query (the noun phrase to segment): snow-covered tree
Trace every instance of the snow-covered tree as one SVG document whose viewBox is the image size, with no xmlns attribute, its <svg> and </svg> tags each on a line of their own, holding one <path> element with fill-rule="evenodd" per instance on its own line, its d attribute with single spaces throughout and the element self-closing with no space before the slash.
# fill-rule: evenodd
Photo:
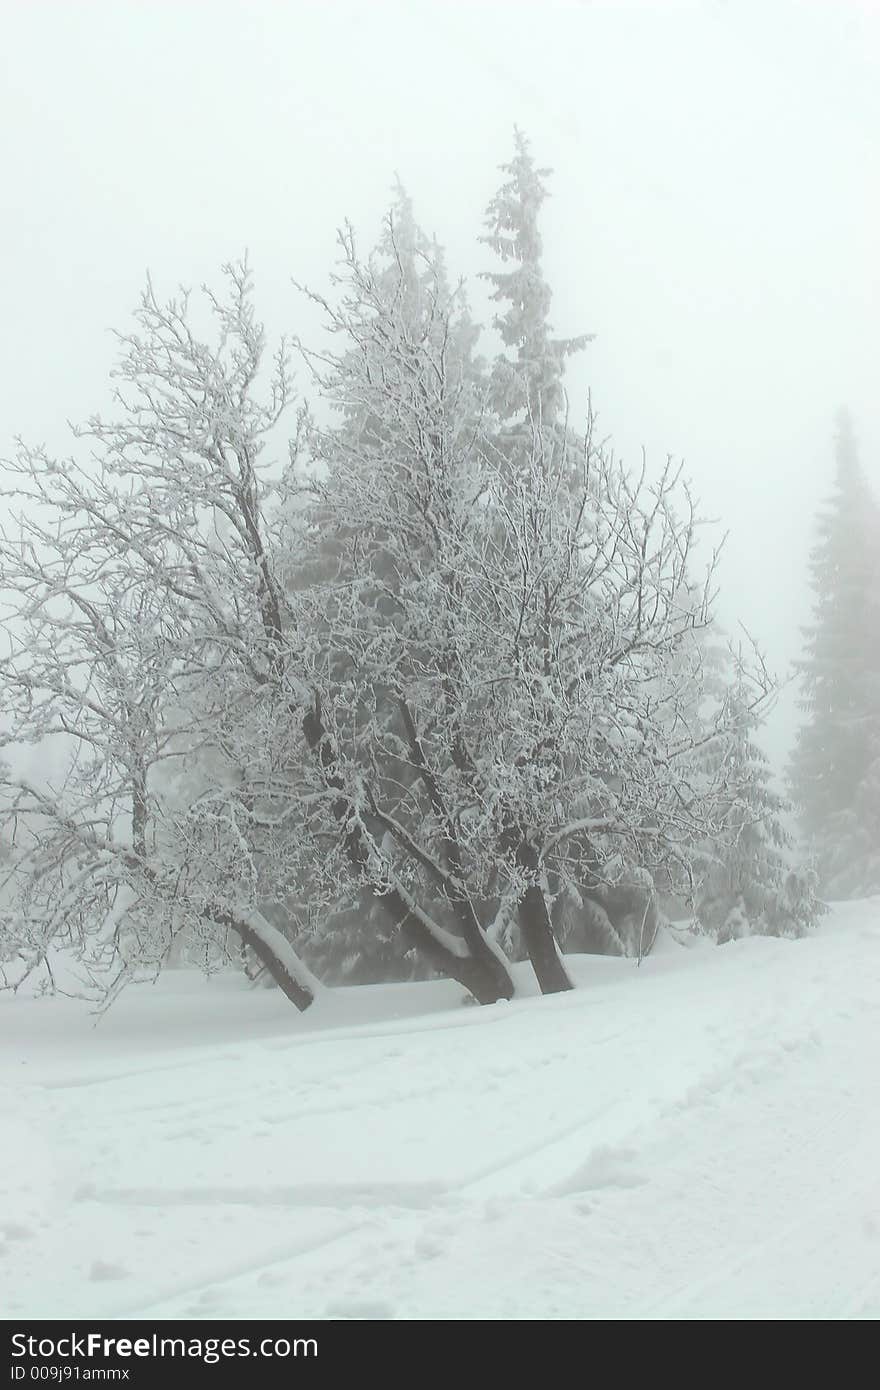
<svg viewBox="0 0 880 1390">
<path fill-rule="evenodd" d="M 811 867 L 797 863 L 794 845 L 784 821 L 791 807 L 772 785 L 769 761 L 755 740 L 757 724 L 752 693 L 741 668 L 724 695 L 724 734 L 707 744 L 707 762 L 719 764 L 728 803 L 723 807 L 719 831 L 706 847 L 707 865 L 695 905 L 699 923 L 720 942 L 747 935 L 801 936 L 813 925 L 824 908 L 815 895 L 816 879 Z"/>
<path fill-rule="evenodd" d="M 492 286 L 492 299 L 501 306 L 492 321 L 509 353 L 500 354 L 493 366 L 491 402 L 501 421 L 522 423 L 529 419 L 549 429 L 567 414 L 563 381 L 566 359 L 591 341 L 588 335 L 566 339 L 554 339 L 548 318 L 552 294 L 542 270 L 542 241 L 537 220 L 547 195 L 545 180 L 552 170 L 536 167 L 525 135 L 516 128 L 514 158 L 501 168 L 508 176 L 488 206 L 486 219 L 487 233 L 481 238 L 509 268 L 483 273 Z"/>
<path fill-rule="evenodd" d="M 522 139 L 490 216 L 493 245 L 515 268 L 494 278 L 505 350 L 490 370 L 482 364 L 461 287 L 450 286 L 439 249 L 419 233 L 402 193 L 376 257 L 361 259 L 350 227 L 340 234 L 341 264 L 322 304 L 332 336 L 328 350 L 305 356 L 337 421 L 321 428 L 302 411 L 285 467 L 268 468 L 293 388 L 283 344 L 269 373 L 246 265 L 227 267 L 228 293 L 206 299 L 218 332 L 206 338 L 187 295 L 163 305 L 148 285 L 131 332 L 121 338 L 116 420 L 93 419 L 80 435 L 91 457 L 59 463 L 24 445 L 7 465 L 9 518 L 0 541 L 0 587 L 10 599 L 11 648 L 1 661 L 0 719 L 11 743 L 59 741 L 66 754 L 62 775 L 31 782 L 6 769 L 0 779 L 0 830 L 13 845 L 14 908 L 2 896 L 4 936 L 25 970 L 65 943 L 112 989 L 195 940 L 216 956 L 234 941 L 303 1008 L 319 986 L 298 952 L 336 968 L 352 950 L 378 968 L 409 953 L 486 1004 L 514 994 L 511 957 L 527 956 L 544 993 L 571 987 L 560 946 L 580 916 L 601 914 L 620 950 L 646 950 L 656 928 L 655 885 L 686 891 L 705 845 L 748 800 L 721 763 L 694 778 L 698 749 L 730 733 L 731 709 L 704 716 L 705 670 L 695 633 L 711 619 L 713 562 L 694 572 L 698 512 L 675 466 L 631 475 L 595 437 L 591 411 L 577 433 L 566 418 L 561 367 L 574 344 L 551 339 L 536 220 L 544 189 Z"/>
<path fill-rule="evenodd" d="M 819 516 L 817 540 L 810 557 L 810 578 L 814 593 L 813 621 L 805 633 L 805 653 L 799 665 L 805 722 L 799 732 L 790 768 L 791 791 L 801 813 L 804 829 L 816 852 L 822 883 L 829 895 L 848 896 L 880 891 L 880 513 L 861 466 L 849 416 L 841 411 L 837 421 L 835 487 Z"/>
<path fill-rule="evenodd" d="M 247 267 L 232 266 L 228 298 L 208 297 L 220 327 L 213 344 L 197 337 L 187 295 L 163 306 L 149 286 L 138 311 L 136 332 L 122 337 L 117 422 L 89 421 L 94 463 L 86 468 L 23 447 L 7 465 L 9 498 L 23 504 L 2 543 L 2 584 L 11 595 L 15 647 L 4 662 L 4 707 L 15 743 L 42 743 L 55 734 L 90 747 L 87 775 L 64 776 L 57 788 L 6 776 L 3 822 L 32 826 L 30 851 L 16 860 L 19 899 L 6 921 L 26 969 L 48 958 L 54 944 L 73 944 L 87 969 L 114 984 L 160 966 L 183 934 L 235 934 L 300 1008 L 308 1005 L 317 985 L 290 945 L 305 924 L 289 916 L 307 884 L 313 910 L 335 904 L 345 879 L 442 973 L 454 976 L 483 1002 L 513 993 L 499 953 L 477 945 L 477 953 L 418 909 L 392 873 L 339 778 L 321 692 L 302 680 L 316 651 L 329 651 L 324 615 L 284 580 L 296 553 L 297 509 L 272 505 L 274 487 L 260 473 L 261 454 L 290 398 L 290 379 L 282 346 L 265 399 L 257 395 L 266 338 L 254 315 Z M 155 701 L 140 695 L 152 669 L 143 650 L 156 648 Z M 113 705 L 103 688 L 121 692 Z"/>
<path fill-rule="evenodd" d="M 254 315 L 247 267 L 227 266 L 228 295 L 208 298 L 219 329 L 214 344 L 197 338 L 187 297 L 162 305 L 149 284 L 136 314 L 136 330 L 120 339 L 116 422 L 93 418 L 80 435 L 91 443 L 91 459 L 57 461 L 24 445 L 4 466 L 4 499 L 9 512 L 0 540 L 0 583 L 8 608 L 9 650 L 0 664 L 0 698 L 8 742 L 64 748 L 59 776 L 27 781 L 7 770 L 0 784 L 2 822 L 16 830 L 12 904 L 6 903 L 3 929 L 26 970 L 45 962 L 57 946 L 73 944 L 87 970 L 112 990 L 130 976 L 159 968 L 181 936 L 216 940 L 231 933 L 257 956 L 298 1008 L 310 1004 L 315 984 L 286 939 L 262 914 L 281 853 L 291 859 L 291 837 L 272 833 L 287 739 L 275 691 L 289 688 L 289 670 L 282 660 L 282 596 L 268 559 L 260 455 L 290 397 L 290 379 L 282 347 L 265 396 L 257 385 L 266 342 Z M 186 764 L 189 786 L 177 773 Z"/>
<path fill-rule="evenodd" d="M 696 514 L 671 464 L 652 485 L 644 474 L 633 479 L 587 432 L 581 439 L 544 423 L 540 408 L 517 423 L 516 468 L 512 470 L 508 422 L 491 409 L 492 390 L 448 352 L 458 306 L 437 284 L 431 319 L 450 328 L 414 335 L 347 233 L 338 302 L 322 301 L 340 348 L 320 360 L 318 387 L 375 423 L 369 432 L 315 431 L 316 542 L 323 554 L 331 537 L 340 563 L 310 590 L 326 634 L 309 673 L 332 750 L 332 776 L 374 864 L 419 912 L 443 923 L 477 959 L 495 957 L 514 926 L 544 991 L 570 987 L 556 941 L 555 904 L 601 889 L 609 895 L 638 887 L 645 921 L 652 873 L 686 877 L 691 846 L 711 823 L 719 787 L 691 788 L 685 770 L 694 735 L 685 715 L 680 671 L 673 680 L 671 659 L 705 610 L 690 603 Z"/>
<path fill-rule="evenodd" d="M 321 373 L 328 363 L 309 355 L 339 423 L 322 440 L 314 439 L 318 470 L 327 472 L 327 453 L 339 460 L 367 456 L 386 474 L 386 484 L 396 500 L 398 526 L 407 525 L 407 513 L 417 506 L 403 456 L 411 445 L 400 420 L 379 409 L 371 392 L 349 386 L 363 375 L 375 381 L 388 371 L 399 373 L 399 363 L 438 363 L 463 406 L 466 385 L 473 386 L 482 365 L 472 358 L 478 334 L 471 321 L 462 287 L 450 289 L 441 248 L 424 234 L 415 221 L 411 199 L 398 181 L 393 205 L 385 219 L 379 244 L 365 262 L 358 261 L 353 231 L 347 226 L 339 236 L 344 270 L 335 280 L 347 298 L 346 307 L 362 316 L 357 326 L 353 317 L 328 319 L 340 346 L 340 363 L 331 378 Z M 385 897 L 376 898 L 358 882 L 343 884 L 341 900 L 316 927 L 311 924 L 303 936 L 303 951 L 332 979 L 409 978 L 426 970 L 425 954 L 414 952 L 409 934 L 389 919 Z M 393 606 L 401 578 L 387 534 L 353 511 L 345 517 L 338 507 L 314 497 L 310 514 L 315 543 L 293 568 L 294 585 L 332 581 L 336 588 L 357 581 L 365 618 L 371 606 L 376 608 L 369 621 Z M 324 630 L 327 649 L 332 646 L 332 608 L 313 620 Z M 403 763 L 395 765 L 395 777 L 404 784 L 416 775 Z M 346 277 L 356 263 L 358 268 L 357 302 Z M 438 382 L 430 379 L 416 386 L 428 401 Z M 368 573 L 374 581 L 371 589 L 364 581 Z M 393 723 L 400 713 L 387 714 Z"/>
<path fill-rule="evenodd" d="M 567 360 L 593 340 L 590 335 L 561 339 L 554 337 L 549 317 L 552 293 L 543 271 L 539 215 L 547 195 L 546 180 L 551 171 L 536 167 L 524 134 L 516 128 L 514 158 L 501 169 L 507 177 L 489 205 L 486 217 L 487 233 L 480 239 L 496 253 L 505 268 L 485 273 L 498 309 L 493 322 L 505 348 L 493 362 L 488 399 L 497 417 L 495 444 L 498 458 L 506 460 L 511 494 L 530 489 L 536 465 L 552 459 L 556 475 L 554 505 L 558 523 L 567 511 L 565 524 L 579 526 L 592 507 L 584 499 L 582 468 L 584 441 L 570 425 L 564 378 Z M 657 904 L 645 866 L 613 856 L 601 870 L 588 852 L 579 867 L 577 887 L 565 891 L 552 879 L 555 933 L 574 947 L 590 944 L 600 949 L 638 952 L 657 930 Z M 691 642 L 707 620 L 705 611 L 691 613 L 692 623 L 681 622 L 680 640 Z M 692 688 L 693 681 L 682 683 L 682 690 Z M 672 660 L 672 643 L 664 656 Z M 706 607 L 701 596 L 695 608 Z"/>
</svg>

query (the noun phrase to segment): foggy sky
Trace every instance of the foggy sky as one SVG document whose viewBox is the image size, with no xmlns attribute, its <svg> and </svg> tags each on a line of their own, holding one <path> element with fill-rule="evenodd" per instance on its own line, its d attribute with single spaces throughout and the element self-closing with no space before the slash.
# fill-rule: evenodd
<svg viewBox="0 0 880 1390">
<path fill-rule="evenodd" d="M 325 289 L 337 224 L 349 216 L 365 248 L 375 240 L 396 172 L 414 198 L 418 220 L 447 246 L 450 268 L 471 278 L 493 260 L 476 242 L 517 122 L 529 134 L 538 161 L 555 169 L 543 227 L 556 331 L 597 335 L 568 377 L 575 420 L 590 388 L 601 424 L 625 458 L 682 456 L 706 510 L 731 531 L 723 572 L 723 621 L 740 618 L 767 648 L 772 667 L 785 676 L 809 610 L 805 579 L 813 513 L 830 484 L 833 413 L 843 401 L 851 407 L 868 474 L 880 485 L 877 324 L 880 319 L 880 8 L 866 3 L 538 3 L 287 3 L 172 0 L 54 3 L 2 0 L 0 63 L 2 333 L 0 337 L 0 455 L 10 452 L 14 433 L 65 450 L 64 423 L 105 405 L 114 349 L 109 327 L 125 327 L 149 266 L 161 294 L 217 276 L 219 264 L 249 248 L 256 276 L 258 310 L 272 330 L 311 333 L 315 323 L 290 284 L 291 275 Z M 778 761 L 787 751 L 794 705 L 788 690 L 764 740 Z M 475 308 L 485 318 L 485 290 L 473 284 Z"/>
</svg>

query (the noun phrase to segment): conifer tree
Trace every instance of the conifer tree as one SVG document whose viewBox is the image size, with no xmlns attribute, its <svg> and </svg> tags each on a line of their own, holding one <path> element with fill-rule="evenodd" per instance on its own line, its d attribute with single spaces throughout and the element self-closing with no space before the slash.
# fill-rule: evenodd
<svg viewBox="0 0 880 1390">
<path fill-rule="evenodd" d="M 554 489 L 554 510 L 576 532 L 582 529 L 586 555 L 590 550 L 591 505 L 585 506 L 583 463 L 590 443 L 570 428 L 564 378 L 567 360 L 593 340 L 590 334 L 558 339 L 549 320 L 552 293 L 542 266 L 543 244 L 538 221 L 548 194 L 546 181 L 552 170 L 536 166 L 524 133 L 516 127 L 514 158 L 500 167 L 506 178 L 488 206 L 482 240 L 499 258 L 503 268 L 482 273 L 492 287 L 491 299 L 499 306 L 492 322 L 505 347 L 492 364 L 489 399 L 498 421 L 496 448 L 506 466 L 510 498 L 526 517 L 533 508 L 533 498 L 549 485 Z M 553 927 L 558 941 L 568 943 L 570 949 L 638 951 L 647 925 L 649 937 L 656 935 L 657 917 L 651 878 L 642 865 L 585 840 L 570 854 L 576 882 L 565 893 L 550 874 L 547 885 L 553 898 Z M 545 561 L 538 546 L 531 562 L 538 573 Z M 528 527 L 536 539 L 542 532 L 535 518 Z M 603 760 L 613 767 L 615 756 L 609 747 Z M 605 773 L 611 787 L 615 774 Z"/>
<path fill-rule="evenodd" d="M 769 761 L 755 740 L 758 722 L 744 677 L 739 672 L 725 694 L 724 737 L 710 744 L 709 758 L 720 762 L 728 799 L 721 813 L 719 832 L 707 848 L 708 869 L 696 906 L 698 921 L 721 942 L 747 935 L 801 936 L 824 910 L 815 895 L 815 874 L 794 861 L 793 844 L 784 819 L 791 806 L 772 786 Z"/>
<path fill-rule="evenodd" d="M 320 580 L 356 589 L 363 621 L 381 627 L 399 613 L 404 572 L 390 534 L 399 526 L 414 536 L 420 529 L 420 514 L 429 501 L 432 481 L 412 463 L 422 449 L 432 451 L 433 443 L 380 409 L 385 397 L 376 384 L 383 380 L 414 419 L 427 419 L 420 408 L 435 395 L 437 382 L 425 380 L 425 370 L 449 375 L 448 397 L 461 410 L 483 367 L 473 353 L 480 330 L 472 323 L 462 287 L 450 287 L 442 248 L 418 225 L 410 196 L 398 178 L 378 242 L 366 262 L 360 265 L 350 227 L 339 235 L 345 263 L 358 266 L 359 301 L 348 299 L 351 346 L 341 355 L 338 374 L 324 383 L 341 419 L 335 429 L 313 435 L 314 452 L 331 478 L 339 468 L 352 479 L 364 468 L 383 476 L 394 503 L 392 525 L 354 507 L 342 518 L 335 505 L 319 502 L 312 515 L 319 536 L 306 572 L 300 566 L 296 582 Z M 297 914 L 304 928 L 296 944 L 323 979 L 333 984 L 423 978 L 431 969 L 384 913 L 383 901 L 356 884 L 315 929 L 304 903 Z M 390 751 L 401 743 L 399 704 L 379 679 L 370 687 L 369 710 L 359 708 L 358 715 L 379 720 L 389 744 L 382 754 L 382 785 L 397 814 L 417 775 L 408 759 Z M 318 620 L 329 629 L 334 616 L 330 610 Z"/>
<path fill-rule="evenodd" d="M 850 418 L 842 411 L 837 420 L 835 490 L 819 513 L 816 543 L 810 556 L 810 578 L 814 593 L 813 621 L 805 633 L 805 655 L 798 664 L 806 720 L 799 733 L 790 768 L 790 783 L 806 834 L 815 848 L 822 884 L 831 896 L 853 896 L 880 890 L 880 521 L 876 502 L 860 464 Z"/>
<path fill-rule="evenodd" d="M 515 128 L 515 155 L 502 169 L 508 176 L 487 208 L 487 232 L 481 239 L 511 268 L 483 273 L 493 287 L 492 299 L 502 307 L 492 321 L 506 348 L 513 350 L 513 356 L 501 354 L 494 363 L 492 377 L 492 404 L 503 421 L 521 423 L 530 417 L 547 428 L 555 424 L 565 412 L 563 380 L 566 360 L 590 342 L 590 334 L 568 339 L 554 339 L 548 317 L 552 295 L 541 268 L 542 242 L 537 219 L 548 192 L 544 181 L 552 171 L 536 167 L 523 132 Z"/>
</svg>

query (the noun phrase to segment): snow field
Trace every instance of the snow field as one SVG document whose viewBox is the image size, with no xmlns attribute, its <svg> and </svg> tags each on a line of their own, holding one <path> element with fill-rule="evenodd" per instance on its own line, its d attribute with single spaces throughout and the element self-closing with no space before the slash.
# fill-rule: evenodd
<svg viewBox="0 0 880 1390">
<path fill-rule="evenodd" d="M 797 942 L 763 939 L 686 949 L 668 934 L 644 965 L 602 958 L 570 957 L 581 988 L 571 995 L 464 1009 L 460 988 L 446 982 L 327 991 L 301 1016 L 275 991 L 249 990 L 237 975 L 200 978 L 181 971 L 129 991 L 98 1025 L 79 1001 L 0 998 L 0 1089 L 5 1157 L 0 1174 L 0 1312 L 4 1317 L 347 1318 L 873 1318 L 880 1310 L 880 900 L 838 906 L 812 938 Z"/>
</svg>

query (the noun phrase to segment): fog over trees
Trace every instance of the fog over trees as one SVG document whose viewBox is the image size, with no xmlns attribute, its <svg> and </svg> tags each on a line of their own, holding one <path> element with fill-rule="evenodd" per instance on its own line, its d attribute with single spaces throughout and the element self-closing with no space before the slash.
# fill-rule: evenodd
<svg viewBox="0 0 880 1390">
<path fill-rule="evenodd" d="M 819 519 L 810 575 L 817 601 L 800 668 L 805 718 L 790 764 L 790 803 L 776 786 L 760 742 L 776 683 L 747 633 L 729 638 L 718 622 L 721 526 L 706 520 L 683 467 L 671 457 L 625 466 L 601 426 L 598 402 L 568 398 L 565 366 L 591 339 L 556 339 L 540 229 L 549 177 L 519 130 L 475 239 L 496 317 L 490 326 L 475 322 L 464 285 L 399 184 L 374 250 L 363 251 L 359 228 L 340 229 L 330 290 L 301 289 L 303 308 L 321 311 L 324 334 L 271 343 L 259 317 L 256 271 L 245 256 L 194 295 L 148 282 L 130 325 L 119 332 L 112 410 L 78 428 L 70 457 L 22 441 L 3 465 L 0 577 L 9 641 L 0 663 L 2 887 L 0 953 L 9 985 L 72 954 L 90 991 L 109 1001 L 126 982 L 187 961 L 210 970 L 232 963 L 279 986 L 301 1010 L 323 985 L 442 975 L 483 1004 L 513 996 L 516 961 L 528 961 L 542 993 L 571 989 L 567 951 L 645 956 L 669 917 L 720 942 L 752 932 L 795 937 L 811 930 L 827 898 L 880 890 L 880 524 L 848 418 L 837 422 L 835 491 Z M 23 745 L 45 754 L 46 775 L 21 775 Z"/>
<path fill-rule="evenodd" d="M 862 1320 L 880 1315 L 880 423 L 876 345 L 880 306 L 880 5 L 782 0 L 374 0 L 178 0 L 173 4 L 2 0 L 0 238 L 4 317 L 0 351 L 0 1318 L 9 1324 L 12 1379 L 127 1378 L 149 1359 L 215 1378 L 230 1361 L 270 1379 L 321 1353 L 364 1376 L 364 1336 L 322 1323 L 385 1323 L 391 1361 L 407 1356 L 405 1321 L 467 1326 L 467 1370 L 482 1374 L 477 1321 Z M 488 1332 L 485 1376 L 507 1371 Z"/>
<path fill-rule="evenodd" d="M 880 892 L 880 510 L 860 462 L 853 425 L 846 410 L 837 419 L 833 489 L 817 520 L 817 539 L 810 557 L 810 580 L 814 598 L 813 621 L 804 634 L 804 655 L 798 665 L 805 721 L 798 733 L 789 771 L 791 787 L 809 842 L 814 846 L 821 878 L 827 892 L 835 897 L 858 897 Z"/>
</svg>

